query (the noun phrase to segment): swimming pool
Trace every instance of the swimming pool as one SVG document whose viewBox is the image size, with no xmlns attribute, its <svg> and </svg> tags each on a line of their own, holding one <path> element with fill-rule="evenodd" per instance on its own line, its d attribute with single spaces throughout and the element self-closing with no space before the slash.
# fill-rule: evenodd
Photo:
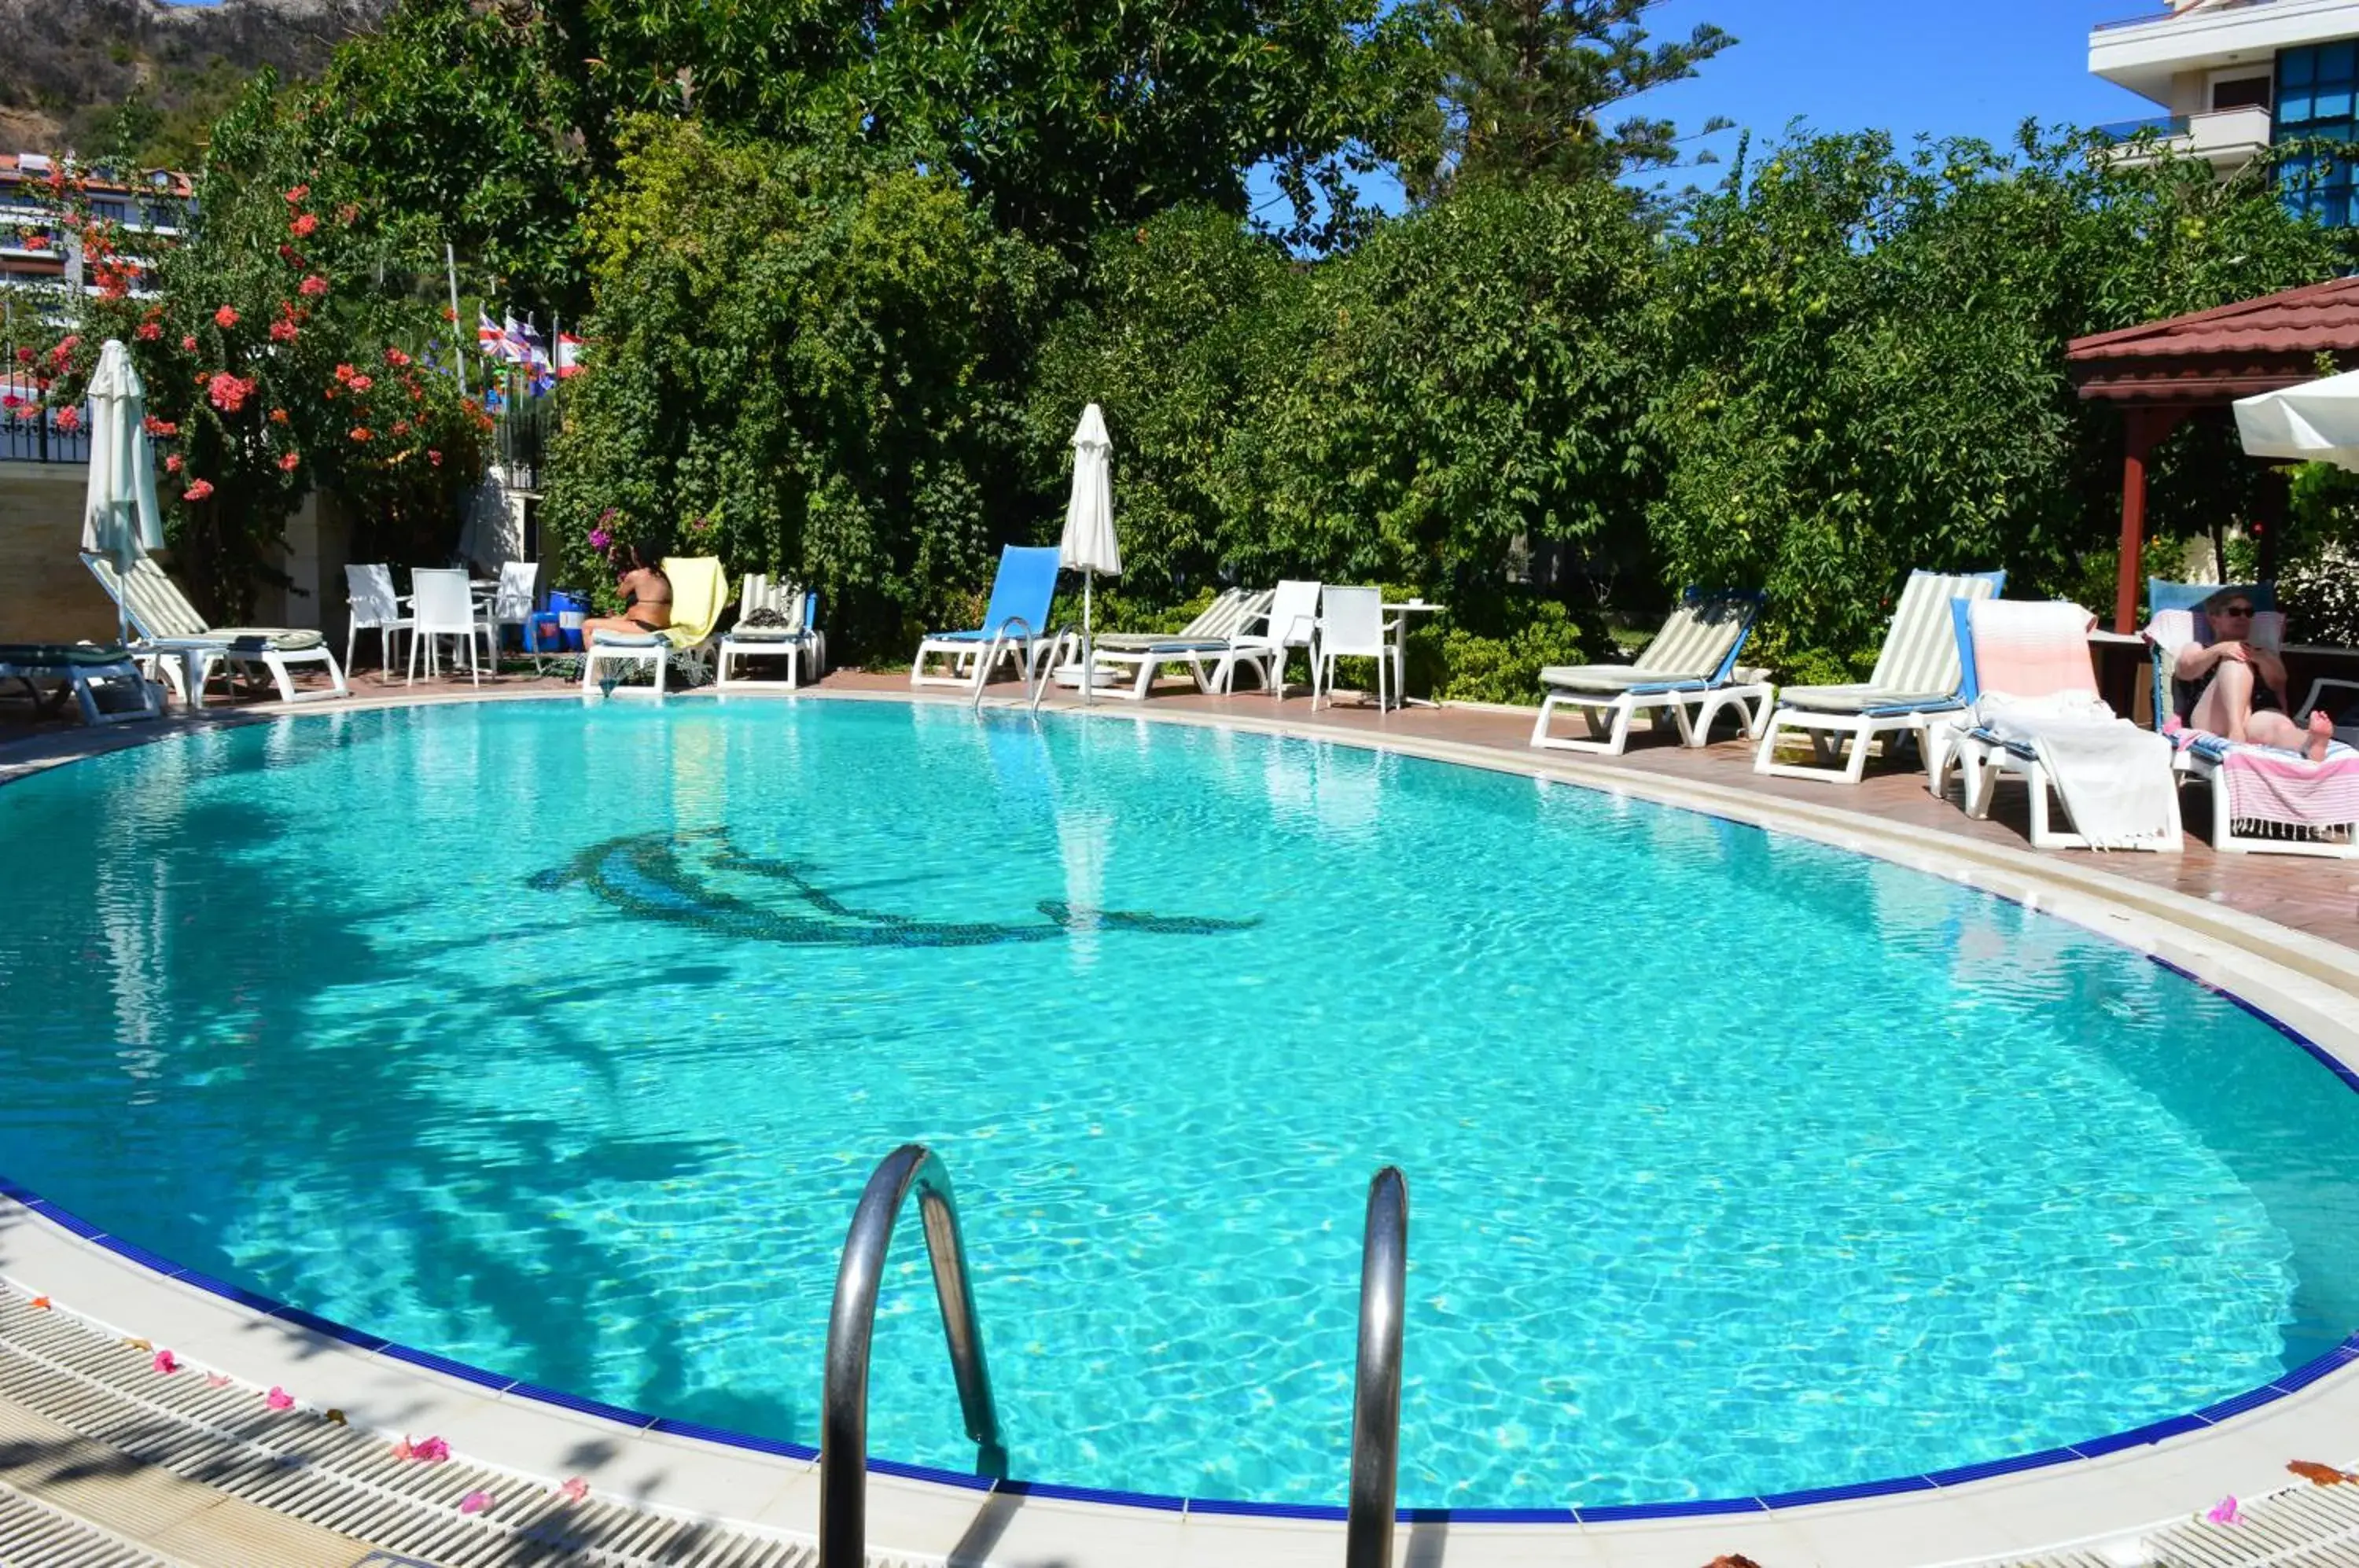
<svg viewBox="0 0 2359 1568">
<path fill-rule="evenodd" d="M 1088 1486 L 1332 1503 L 1344 1486 L 1362 1194 L 1377 1164 L 1401 1163 L 1413 1185 L 1401 1497 L 1411 1505 L 1555 1507 L 1767 1493 L 1973 1463 L 2114 1432 L 2269 1381 L 2359 1325 L 2348 1236 L 2359 1212 L 2359 1096 L 2266 1022 L 2120 946 L 1923 875 L 1734 824 L 1524 779 L 1341 747 L 1110 718 L 1042 723 L 897 704 L 556 704 L 356 712 L 179 738 L 0 789 L 18 897 L 0 936 L 9 1094 L 0 1098 L 0 1172 L 173 1259 L 429 1351 L 636 1409 L 805 1442 L 813 1438 L 828 1300 L 845 1224 L 869 1168 L 900 1141 L 932 1143 L 958 1181 L 984 1333 L 1016 1474 Z M 952 1468 L 969 1463 L 915 1226 L 906 1225 L 879 1316 L 872 1451 Z"/>
</svg>

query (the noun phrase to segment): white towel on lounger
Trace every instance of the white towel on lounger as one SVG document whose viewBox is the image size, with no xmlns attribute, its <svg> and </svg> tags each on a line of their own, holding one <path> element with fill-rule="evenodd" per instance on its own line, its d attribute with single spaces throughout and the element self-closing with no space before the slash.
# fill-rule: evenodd
<svg viewBox="0 0 2359 1568">
<path fill-rule="evenodd" d="M 2093 849 L 2180 848 L 2180 836 L 2174 815 L 2176 784 L 2169 741 L 2118 717 L 2093 693 L 2065 693 L 2041 698 L 2015 698 L 1986 692 L 1976 704 L 1981 724 L 2004 740 L 2029 743 L 2061 800 L 2074 829 Z"/>
</svg>

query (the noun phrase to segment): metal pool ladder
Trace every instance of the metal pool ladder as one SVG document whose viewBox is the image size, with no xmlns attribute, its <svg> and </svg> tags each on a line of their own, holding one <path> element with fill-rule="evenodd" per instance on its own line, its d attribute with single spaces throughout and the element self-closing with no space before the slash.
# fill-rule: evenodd
<svg viewBox="0 0 2359 1568">
<path fill-rule="evenodd" d="M 867 1397 L 875 1306 L 890 1241 L 899 1211 L 913 1186 L 917 1191 L 922 1225 L 967 1433 L 978 1445 L 977 1471 L 1004 1479 L 1007 1465 L 975 1311 L 952 1186 L 944 1163 L 923 1144 L 903 1145 L 879 1164 L 864 1191 L 845 1241 L 832 1310 L 824 1367 L 820 1512 L 821 1568 L 862 1568 L 864 1560 Z"/>
<path fill-rule="evenodd" d="M 1396 1517 L 1408 1204 L 1405 1175 L 1395 1166 L 1386 1166 L 1372 1178 L 1367 1197 L 1358 1329 L 1345 1568 L 1390 1568 Z"/>
</svg>

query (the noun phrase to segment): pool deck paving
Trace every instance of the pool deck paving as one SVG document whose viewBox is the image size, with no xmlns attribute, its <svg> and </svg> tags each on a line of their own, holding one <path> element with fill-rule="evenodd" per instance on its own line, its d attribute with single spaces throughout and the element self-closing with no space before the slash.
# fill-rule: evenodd
<svg viewBox="0 0 2359 1568">
<path fill-rule="evenodd" d="M 0 1202 L 0 1563 L 16 1507 L 149 1552 L 122 1562 L 387 1563 L 380 1549 L 412 1550 L 429 1563 L 810 1563 L 817 1474 L 810 1460 L 720 1447 L 553 1407 L 388 1358 L 173 1279 L 16 1200 Z M 1692 751 L 1639 731 L 1624 758 L 1531 750 L 1528 711 L 1417 707 L 1381 714 L 1347 695 L 1333 705 L 1177 691 L 1139 704 L 1104 700 L 1091 722 L 1166 722 L 1277 731 L 1520 772 L 1722 815 L 1845 845 L 2022 899 L 2109 933 L 2264 1006 L 2343 1062 L 2359 1065 L 2359 862 L 2216 853 L 2201 841 L 2205 795 L 2187 790 L 2190 840 L 2182 855 L 2028 851 L 2018 797 L 1984 823 L 1926 791 L 1922 771 L 1877 767 L 1861 786 L 1757 777 L 1740 739 Z M 2082 1458 L 1998 1475 L 1909 1480 L 1906 1491 L 1685 1519 L 1513 1523 L 1411 1519 L 1397 1532 L 1396 1562 L 1417 1565 L 1699 1568 L 1729 1552 L 1767 1567 L 1900 1568 L 1905 1564 L 2359 1563 L 2359 1486 L 2288 1486 L 2288 1461 L 2359 1464 L 2359 1371 L 2335 1371 L 2267 1399 Z M 1094 1564 L 1338 1563 L 1343 1533 L 1332 1520 L 1249 1518 L 1200 1508 L 1128 1508 L 881 1475 L 871 1476 L 871 1561 Z M 108 730 L 0 724 L 0 781 L 81 754 L 288 711 L 259 702 Z M 406 686 L 358 673 L 352 704 L 305 704 L 298 713 L 475 695 L 465 680 Z M 846 671 L 792 699 L 908 700 L 907 674 Z M 448 1475 L 386 1458 L 395 1436 L 431 1431 L 450 1439 Z M 569 683 L 510 674 L 481 689 L 488 700 L 577 695 Z M 560 1530 L 556 1480 L 583 1475 L 597 1509 Z M 158 1377 L 136 1340 L 177 1348 L 190 1373 Z M 285 1527 L 286 1546 L 238 1558 L 239 1532 Z M 2230 1493 L 2243 1498 L 2245 1524 L 2223 1527 L 2195 1517 Z M 300 1396 L 297 1410 L 265 1414 L 256 1401 L 275 1383 Z M 462 1480 L 509 1502 L 462 1516 Z M 272 1465 L 307 1476 L 310 1488 L 274 1486 Z M 1018 688 L 1006 682 L 985 700 L 1010 706 Z M 1043 710 L 1077 705 L 1059 691 Z"/>
</svg>

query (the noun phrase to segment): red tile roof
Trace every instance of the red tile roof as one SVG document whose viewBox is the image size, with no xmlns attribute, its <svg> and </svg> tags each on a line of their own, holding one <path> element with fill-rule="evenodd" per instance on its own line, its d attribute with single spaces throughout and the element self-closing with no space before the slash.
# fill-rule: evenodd
<svg viewBox="0 0 2359 1568">
<path fill-rule="evenodd" d="M 2359 362 L 2359 278 L 2338 278 L 2215 309 L 2076 339 L 2068 346 L 2068 364 L 2082 397 L 2136 402 L 2218 403 L 2315 378 L 2320 354 L 2328 354 L 2342 365 Z"/>
</svg>

